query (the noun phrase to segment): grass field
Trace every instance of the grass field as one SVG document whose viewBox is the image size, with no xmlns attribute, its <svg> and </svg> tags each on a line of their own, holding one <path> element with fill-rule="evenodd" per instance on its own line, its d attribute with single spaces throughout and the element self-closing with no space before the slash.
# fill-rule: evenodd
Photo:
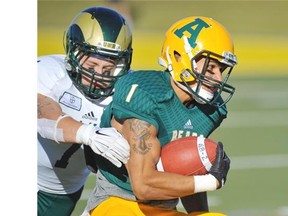
<svg viewBox="0 0 288 216">
<path fill-rule="evenodd" d="M 190 15 L 199 14 L 213 17 L 223 23 L 230 30 L 235 42 L 235 49 L 239 62 L 232 75 L 231 82 L 236 88 L 236 93 L 228 104 L 229 115 L 220 128 L 212 135 L 213 139 L 223 141 L 227 152 L 231 158 L 232 162 L 227 185 L 221 190 L 209 193 L 209 202 L 211 210 L 225 213 L 231 216 L 288 216 L 288 135 L 288 40 L 287 15 L 288 2 L 284 1 L 170 1 L 140 1 L 135 0 L 129 2 L 132 11 L 134 39 L 134 54 L 132 64 L 132 69 L 150 68 L 161 69 L 157 64 L 157 57 L 161 48 L 164 34 L 169 25 L 180 18 Z M 63 47 L 62 40 L 64 31 L 69 24 L 72 17 L 82 9 L 94 5 L 106 5 L 108 2 L 98 1 L 38 1 L 38 56 L 53 53 L 63 53 Z M 88 195 L 96 183 L 92 180 L 95 176 L 91 175 L 87 181 L 83 195 L 72 216 L 80 215 L 86 203 Z"/>
</svg>

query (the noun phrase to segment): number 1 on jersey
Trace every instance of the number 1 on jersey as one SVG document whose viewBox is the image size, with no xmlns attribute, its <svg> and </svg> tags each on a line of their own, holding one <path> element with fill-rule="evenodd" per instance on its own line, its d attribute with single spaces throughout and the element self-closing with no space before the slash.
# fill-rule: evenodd
<svg viewBox="0 0 288 216">
<path fill-rule="evenodd" d="M 131 87 L 131 88 L 126 98 L 125 102 L 129 102 L 128 103 L 130 102 L 133 95 L 135 91 L 138 86 L 138 84 L 133 84 Z"/>
</svg>

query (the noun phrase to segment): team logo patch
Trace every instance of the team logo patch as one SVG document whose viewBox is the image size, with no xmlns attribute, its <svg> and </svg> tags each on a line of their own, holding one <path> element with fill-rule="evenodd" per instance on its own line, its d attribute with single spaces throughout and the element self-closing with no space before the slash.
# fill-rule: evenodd
<svg viewBox="0 0 288 216">
<path fill-rule="evenodd" d="M 64 92 L 64 93 L 60 99 L 59 98 L 59 103 L 60 103 L 75 110 L 79 111 L 81 109 L 82 103 L 82 99 L 78 97 L 67 92 Z"/>
<path fill-rule="evenodd" d="M 180 28 L 175 30 L 175 32 L 174 32 L 177 37 L 182 38 L 183 36 L 187 36 L 188 41 L 191 47 L 195 48 L 197 45 L 196 40 L 203 28 L 209 28 L 209 26 L 206 22 L 199 18 L 197 18 L 192 22 Z"/>
</svg>

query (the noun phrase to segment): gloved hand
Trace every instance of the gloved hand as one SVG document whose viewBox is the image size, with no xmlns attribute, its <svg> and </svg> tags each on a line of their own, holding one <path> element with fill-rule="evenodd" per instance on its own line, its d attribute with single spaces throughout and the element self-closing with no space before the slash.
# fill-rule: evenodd
<svg viewBox="0 0 288 216">
<path fill-rule="evenodd" d="M 230 160 L 224 151 L 222 142 L 218 142 L 218 144 L 216 152 L 216 158 L 210 170 L 209 169 L 209 173 L 215 177 L 218 181 L 220 185 L 219 186 L 217 189 L 223 187 L 226 181 L 227 175 L 230 168 Z"/>
<path fill-rule="evenodd" d="M 122 161 L 124 164 L 128 161 L 130 154 L 130 146 L 127 141 L 123 137 L 116 129 L 111 127 L 109 128 L 99 128 L 92 125 L 87 125 L 83 124 L 78 130 L 76 136 L 76 142 L 86 144 L 84 145 L 89 145 L 94 152 L 104 157 L 114 164 L 115 166 L 120 167 L 122 166 Z"/>
</svg>

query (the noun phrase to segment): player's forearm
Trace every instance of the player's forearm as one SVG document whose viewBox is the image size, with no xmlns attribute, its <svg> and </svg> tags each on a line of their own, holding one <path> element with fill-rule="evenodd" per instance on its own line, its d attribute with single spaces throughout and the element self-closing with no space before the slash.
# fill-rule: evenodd
<svg viewBox="0 0 288 216">
<path fill-rule="evenodd" d="M 52 99 L 46 96 L 39 94 L 37 96 L 37 115 L 38 119 L 44 118 L 43 119 L 55 120 L 63 113 L 61 108 L 58 103 L 57 103 Z"/>
<path fill-rule="evenodd" d="M 194 194 L 194 176 L 184 176 L 176 174 L 171 173 L 167 173 L 155 171 L 152 175 L 144 175 L 137 177 L 130 177 L 132 185 L 133 190 L 137 198 L 143 200 L 163 200 L 176 198 Z"/>
<path fill-rule="evenodd" d="M 148 170 L 144 168 L 131 165 L 129 170 L 129 174 L 133 190 L 135 194 L 138 199 L 149 200 L 161 200 L 172 199 L 185 196 L 192 195 L 196 193 L 210 191 L 215 191 L 219 185 L 215 177 L 210 174 L 205 175 L 187 176 L 166 172 L 160 172 L 154 169 Z M 130 160 L 128 163 L 128 168 L 131 162 Z M 140 175 L 139 170 L 143 171 Z M 134 168 L 134 171 L 130 170 Z"/>
<path fill-rule="evenodd" d="M 64 114 L 59 104 L 50 98 L 44 95 L 38 94 L 37 100 L 38 122 L 38 131 L 43 137 L 54 140 L 58 142 L 67 143 L 76 143 L 76 134 L 79 128 L 83 124 Z"/>
<path fill-rule="evenodd" d="M 77 138 L 76 140 L 76 135 L 81 125 L 83 125 L 82 123 L 77 121 L 70 117 L 67 117 L 63 119 L 58 123 L 57 128 L 61 130 L 62 129 L 63 131 L 64 141 L 70 143 L 78 143 Z"/>
</svg>

